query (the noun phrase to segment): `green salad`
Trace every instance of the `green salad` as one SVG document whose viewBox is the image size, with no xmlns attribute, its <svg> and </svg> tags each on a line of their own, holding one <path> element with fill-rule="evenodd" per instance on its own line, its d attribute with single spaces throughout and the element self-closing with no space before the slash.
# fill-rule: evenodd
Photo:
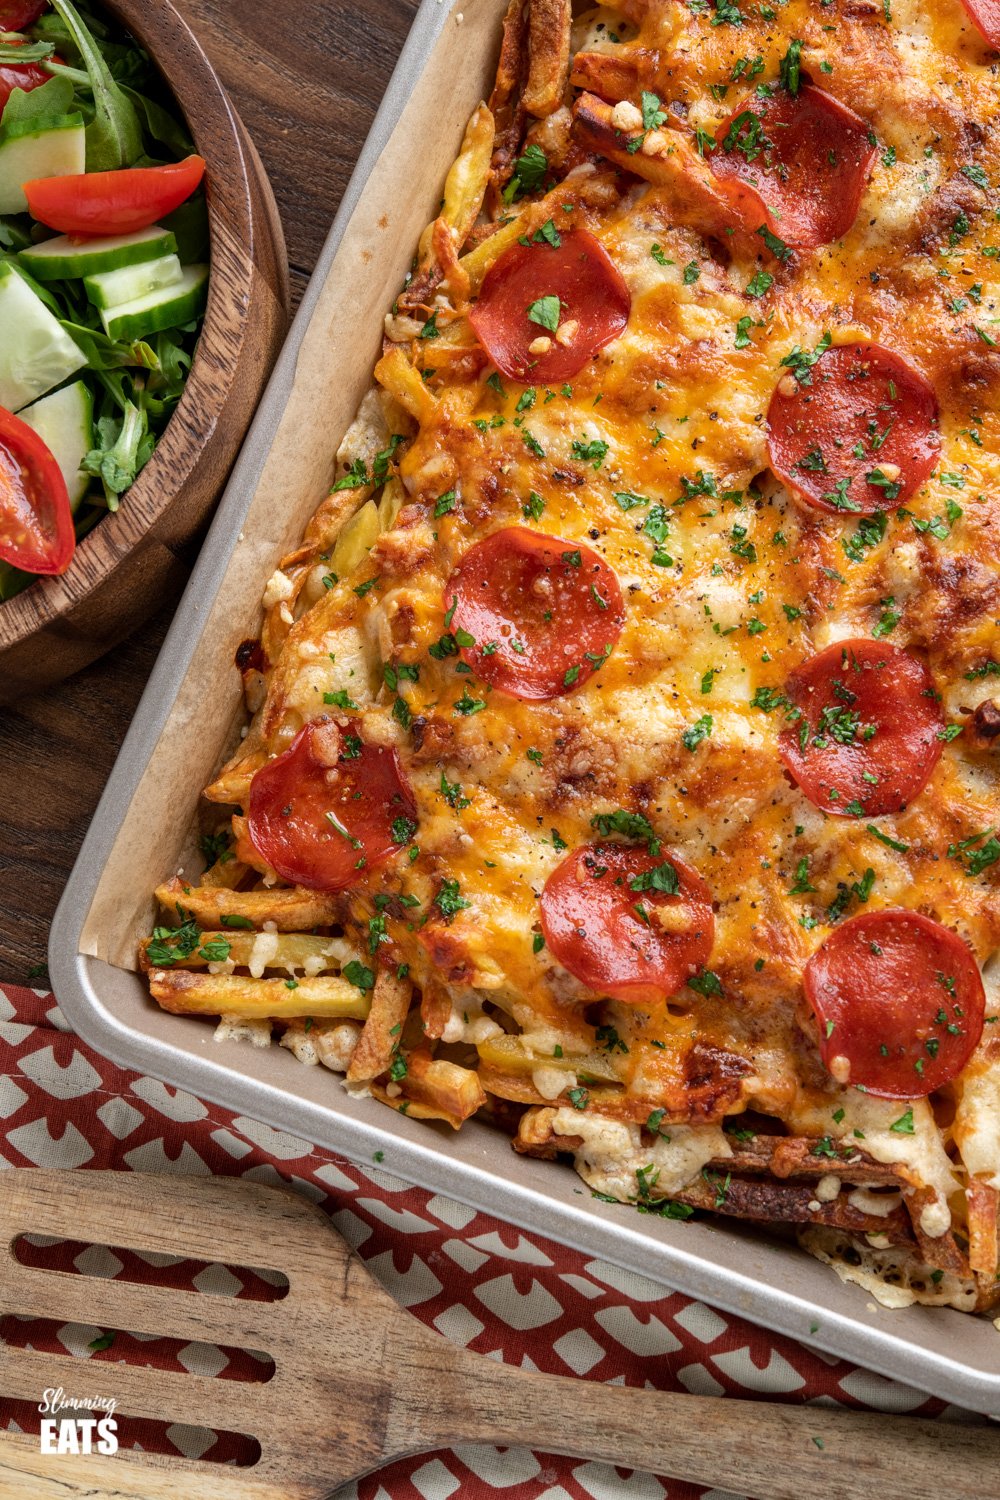
<svg viewBox="0 0 1000 1500">
<path fill-rule="evenodd" d="M 126 31 L 72 0 L 0 0 L 0 600 L 9 599 L 42 574 L 65 573 L 78 540 L 121 500 L 150 457 L 184 390 L 200 330 L 208 289 L 208 223 L 203 182 L 205 169 L 174 103 L 147 55 Z"/>
</svg>

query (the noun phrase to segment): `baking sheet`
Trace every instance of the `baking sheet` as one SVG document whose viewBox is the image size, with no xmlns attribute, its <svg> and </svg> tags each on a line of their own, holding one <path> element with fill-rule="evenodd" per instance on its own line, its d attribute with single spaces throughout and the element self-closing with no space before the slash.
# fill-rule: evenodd
<svg viewBox="0 0 1000 1500">
<path fill-rule="evenodd" d="M 137 939 L 150 930 L 153 886 L 192 860 L 197 797 L 244 719 L 239 680 L 231 662 L 238 643 L 259 630 L 261 590 L 281 554 L 292 548 L 331 481 L 335 449 L 368 385 L 380 346 L 382 318 L 398 291 L 420 232 L 433 214 L 470 111 L 491 85 L 505 0 L 424 0 L 307 293 L 53 922 L 49 964 L 58 999 L 79 1035 L 109 1057 L 362 1162 L 383 1151 L 387 1170 L 533 1229 L 976 1411 L 1000 1413 L 1000 1337 L 990 1322 L 946 1309 L 916 1307 L 889 1312 L 807 1255 L 735 1223 L 669 1222 L 594 1200 L 570 1166 L 515 1156 L 503 1136 L 474 1119 L 459 1131 L 390 1114 L 377 1101 L 350 1098 L 327 1070 L 305 1068 L 281 1047 L 265 1051 L 213 1040 L 213 1026 L 160 1011 L 133 967 Z"/>
</svg>

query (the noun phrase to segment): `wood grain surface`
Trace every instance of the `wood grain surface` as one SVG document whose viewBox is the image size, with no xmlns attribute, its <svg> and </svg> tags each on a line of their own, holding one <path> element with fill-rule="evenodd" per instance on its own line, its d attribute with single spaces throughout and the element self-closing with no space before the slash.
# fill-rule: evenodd
<svg viewBox="0 0 1000 1500">
<path fill-rule="evenodd" d="M 771 1500 L 940 1500 L 947 1495 L 1000 1500 L 1000 1433 L 983 1424 L 936 1421 L 864 1411 L 642 1390 L 523 1370 L 450 1343 L 393 1301 L 317 1208 L 293 1193 L 230 1178 L 147 1177 L 137 1173 L 18 1170 L 0 1204 L 0 1280 L 12 1305 L 31 1316 L 265 1351 L 277 1366 L 270 1380 L 251 1384 L 155 1370 L 126 1360 L 100 1364 L 101 1393 L 130 1417 L 203 1424 L 257 1439 L 261 1458 L 248 1470 L 126 1452 L 116 1457 L 41 1457 L 35 1436 L 0 1433 L 0 1495 L 26 1500 L 187 1500 L 323 1500 L 347 1482 L 399 1456 L 463 1443 L 511 1444 L 639 1469 Z M 266 1303 L 66 1274 L 19 1263 L 13 1243 L 25 1231 L 103 1244 L 113 1220 L 115 1244 L 147 1252 L 243 1264 L 249 1223 L 269 1267 L 288 1278 L 288 1296 Z M 0 1346 L 0 1389 L 21 1400 L 69 1383 L 67 1355 Z"/>
<path fill-rule="evenodd" d="M 271 7 L 240 0 L 177 0 L 229 91 L 259 151 L 277 197 L 288 248 L 294 299 L 300 298 L 414 15 L 415 0 L 368 0 L 349 6 L 341 0 L 286 0 L 277 19 Z M 0 979 L 24 983 L 44 960 L 49 922 L 168 625 L 171 611 L 165 609 L 123 646 L 62 685 L 0 711 Z"/>
</svg>

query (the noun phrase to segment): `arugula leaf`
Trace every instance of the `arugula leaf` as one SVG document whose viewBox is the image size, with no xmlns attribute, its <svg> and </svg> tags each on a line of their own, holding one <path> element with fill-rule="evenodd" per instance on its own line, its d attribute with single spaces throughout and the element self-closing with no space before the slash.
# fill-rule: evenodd
<svg viewBox="0 0 1000 1500">
<path fill-rule="evenodd" d="M 20 43 L 12 42 L 0 42 L 0 63 L 11 63 L 20 64 L 43 61 L 51 57 L 55 49 L 51 42 L 37 40 L 33 41 L 26 40 Z"/>
<path fill-rule="evenodd" d="M 133 88 L 123 84 L 122 91 L 132 104 L 148 136 L 154 142 L 166 146 L 171 153 L 182 158 L 194 152 L 194 143 L 182 120 L 172 114 L 160 104 Z"/>
<path fill-rule="evenodd" d="M 156 335 L 154 353 L 158 366 L 150 371 L 147 389 L 148 394 L 147 409 L 158 414 L 166 409 L 168 403 L 176 403 L 182 394 L 192 361 L 192 355 L 183 346 L 177 334 L 170 331 L 164 331 Z"/>
<path fill-rule="evenodd" d="M 28 221 L 20 216 L 11 215 L 9 216 L 0 216 L 0 250 L 7 250 L 17 252 L 25 248 L 32 243 L 30 233 L 25 226 Z"/>
<path fill-rule="evenodd" d="M 143 153 L 142 129 L 135 108 L 115 81 L 103 53 L 70 0 L 52 0 L 53 7 L 64 22 L 79 52 L 89 77 L 93 94 L 95 115 L 86 132 L 86 164 L 88 172 L 130 167 Z"/>
<path fill-rule="evenodd" d="M 69 114 L 73 109 L 75 93 L 72 82 L 65 78 L 54 77 L 30 91 L 14 88 L 2 112 L 2 123 L 4 127 L 43 118 Z"/>
<path fill-rule="evenodd" d="M 118 497 L 132 484 L 148 453 L 143 458 L 144 442 L 148 434 L 148 422 L 144 411 L 132 401 L 127 401 L 121 421 L 117 422 L 113 417 L 101 416 L 96 424 L 100 445 L 85 456 L 81 465 L 82 470 L 102 480 L 109 511 L 118 509 Z"/>
<path fill-rule="evenodd" d="M 93 371 L 113 371 L 129 367 L 155 370 L 158 366 L 157 355 L 149 344 L 141 340 L 128 343 L 112 340 L 101 332 L 65 318 L 60 318 L 61 324 L 79 346 L 86 357 L 89 368 Z"/>
<path fill-rule="evenodd" d="M 200 190 L 172 212 L 159 220 L 160 226 L 173 234 L 177 243 L 177 254 L 184 265 L 198 263 L 209 259 L 210 239 L 207 205 L 204 192 Z"/>
</svg>

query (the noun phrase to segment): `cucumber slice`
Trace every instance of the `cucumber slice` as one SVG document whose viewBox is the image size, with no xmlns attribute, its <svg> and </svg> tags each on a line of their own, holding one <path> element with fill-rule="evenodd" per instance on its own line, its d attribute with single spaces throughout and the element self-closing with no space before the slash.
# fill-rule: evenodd
<svg viewBox="0 0 1000 1500">
<path fill-rule="evenodd" d="M 136 340 L 159 331 L 188 323 L 200 315 L 205 306 L 209 269 L 207 265 L 195 265 L 184 268 L 180 281 L 168 287 L 111 308 L 101 309 L 101 318 L 108 336 L 117 340 Z"/>
<path fill-rule="evenodd" d="M 85 356 L 11 262 L 2 262 L 0 269 L 0 405 L 15 413 L 65 380 L 87 363 Z"/>
<path fill-rule="evenodd" d="M 82 115 L 75 114 L 13 122 L 0 132 L 0 214 L 15 214 L 27 211 L 27 203 L 22 184 L 32 179 L 79 174 L 85 171 L 85 132 Z"/>
<path fill-rule="evenodd" d="M 82 459 L 93 449 L 93 399 L 91 391 L 83 381 L 76 381 L 34 403 L 20 412 L 20 418 L 42 438 L 55 458 L 65 479 L 72 509 L 76 511 L 91 483 L 91 477 L 81 472 Z"/>
<path fill-rule="evenodd" d="M 182 268 L 178 256 L 171 254 L 158 259 L 85 277 L 84 285 L 89 301 L 100 308 L 114 308 L 147 296 L 152 293 L 178 284 L 182 278 Z"/>
<path fill-rule="evenodd" d="M 66 235 L 57 236 L 20 251 L 20 259 L 26 270 L 39 282 L 60 279 L 96 275 L 167 256 L 176 252 L 177 244 L 173 234 L 157 225 L 133 234 L 85 241 L 78 241 Z"/>
</svg>

